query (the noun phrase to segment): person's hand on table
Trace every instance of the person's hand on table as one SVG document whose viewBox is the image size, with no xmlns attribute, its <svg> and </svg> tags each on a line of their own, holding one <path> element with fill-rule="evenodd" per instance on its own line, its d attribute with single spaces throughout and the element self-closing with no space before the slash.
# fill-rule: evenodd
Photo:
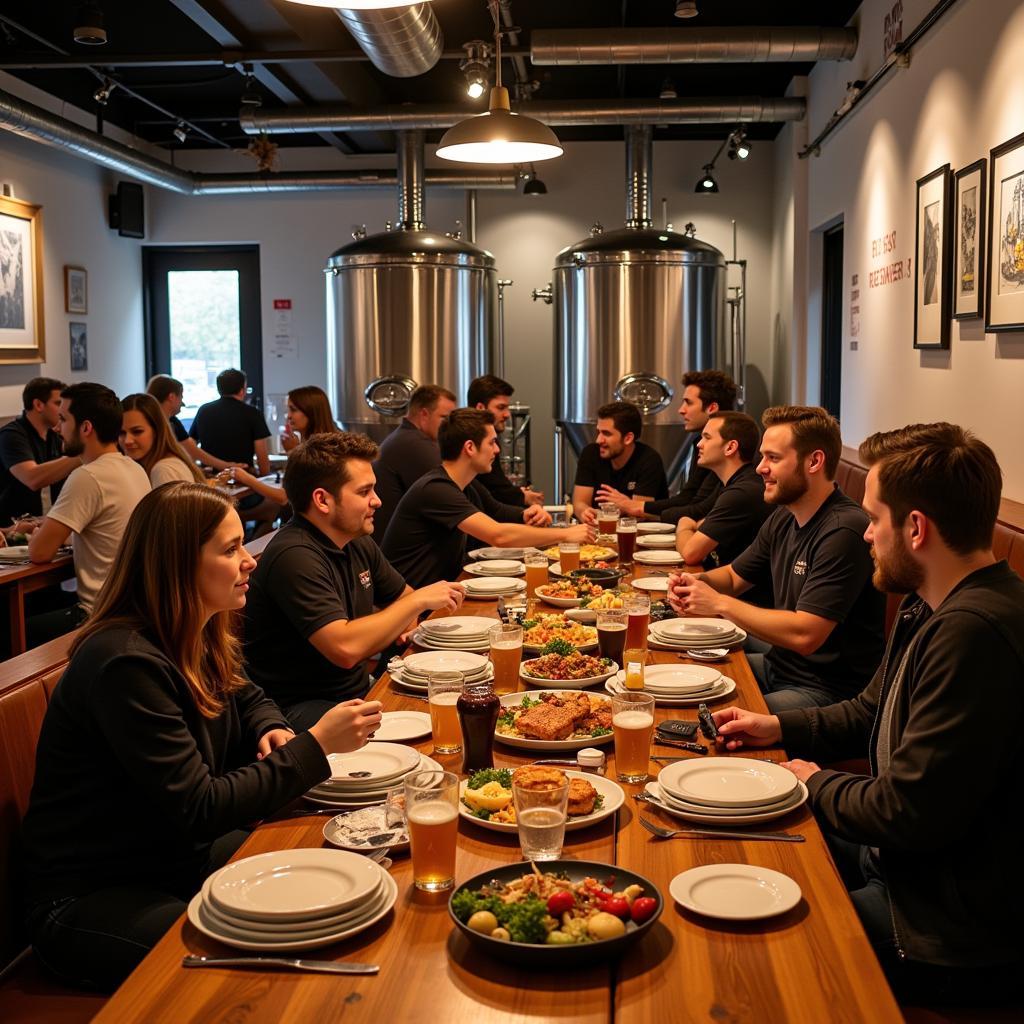
<svg viewBox="0 0 1024 1024">
<path fill-rule="evenodd" d="M 563 531 L 564 535 L 563 540 L 569 542 L 588 543 L 592 543 L 596 536 L 596 529 L 593 525 L 585 524 L 577 524 L 579 525 L 569 527 Z"/>
<path fill-rule="evenodd" d="M 246 486 L 251 486 L 256 478 L 246 469 L 240 465 L 237 465 L 228 471 L 232 475 L 235 485 Z"/>
<path fill-rule="evenodd" d="M 669 578 L 668 600 L 672 608 L 678 613 L 706 617 L 715 617 L 720 614 L 718 604 L 721 595 L 711 587 L 690 573 L 672 573 Z"/>
<path fill-rule="evenodd" d="M 465 597 L 465 589 L 460 583 L 440 581 L 419 589 L 413 592 L 420 602 L 423 611 L 432 611 L 445 609 L 452 613 L 460 608 Z"/>
<path fill-rule="evenodd" d="M 541 527 L 551 526 L 552 518 L 550 514 L 544 510 L 542 506 L 538 504 L 528 504 L 524 510 L 523 517 L 523 521 L 525 525 Z"/>
<path fill-rule="evenodd" d="M 596 521 L 597 515 L 596 510 L 592 507 L 586 507 L 582 513 L 582 522 L 587 525 L 596 526 Z"/>
<path fill-rule="evenodd" d="M 294 738 L 295 734 L 291 729 L 277 728 L 265 732 L 258 741 L 258 747 L 257 760 L 261 760 L 275 750 L 284 745 Z"/>
<path fill-rule="evenodd" d="M 543 503 L 544 497 L 543 492 L 535 490 L 526 485 L 520 488 L 523 494 L 525 502 L 529 505 L 539 505 Z"/>
<path fill-rule="evenodd" d="M 758 714 L 733 706 L 713 713 L 713 718 L 720 735 L 717 742 L 729 750 L 734 750 L 744 747 L 766 747 L 780 744 L 782 736 L 781 725 L 777 716 Z"/>
<path fill-rule="evenodd" d="M 595 493 L 594 504 L 609 503 L 616 505 L 624 514 L 635 514 L 633 510 L 638 503 L 622 492 L 606 484 L 600 486 Z"/>
<path fill-rule="evenodd" d="M 325 753 L 349 752 L 363 747 L 379 726 L 381 721 L 382 704 L 378 701 L 364 701 L 360 699 L 353 699 L 338 704 L 326 713 L 309 730 Z"/>
<path fill-rule="evenodd" d="M 821 770 L 819 766 L 815 763 L 799 759 L 795 759 L 788 761 L 780 762 L 780 766 L 789 770 L 802 782 L 806 783 L 812 775 Z"/>
</svg>

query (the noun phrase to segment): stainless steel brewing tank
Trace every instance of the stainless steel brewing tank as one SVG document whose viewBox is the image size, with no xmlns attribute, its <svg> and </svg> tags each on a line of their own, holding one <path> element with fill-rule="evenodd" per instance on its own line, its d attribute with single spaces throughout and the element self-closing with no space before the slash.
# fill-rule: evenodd
<svg viewBox="0 0 1024 1024">
<path fill-rule="evenodd" d="M 645 411 L 642 439 L 662 453 L 670 482 L 678 475 L 686 437 L 678 413 L 681 375 L 690 370 L 717 368 L 732 372 L 725 317 L 726 277 L 725 256 L 716 248 L 687 235 L 664 230 L 627 228 L 595 235 L 559 252 L 553 273 L 555 314 L 555 420 L 561 425 L 577 455 L 593 437 L 597 408 L 615 399 L 632 401 Z"/>
<path fill-rule="evenodd" d="M 449 387 L 463 403 L 471 379 L 492 370 L 496 340 L 497 276 L 493 255 L 471 244 L 432 231 L 398 230 L 361 238 L 337 250 L 327 262 L 328 390 L 336 416 L 345 428 L 365 432 L 379 440 L 388 434 L 404 414 L 409 395 L 416 385 L 430 383 Z"/>
</svg>

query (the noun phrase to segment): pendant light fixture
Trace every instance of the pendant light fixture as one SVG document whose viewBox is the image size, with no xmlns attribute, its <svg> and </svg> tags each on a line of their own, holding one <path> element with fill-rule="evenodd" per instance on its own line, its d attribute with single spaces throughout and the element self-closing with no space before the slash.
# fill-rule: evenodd
<svg viewBox="0 0 1024 1024">
<path fill-rule="evenodd" d="M 489 112 L 467 118 L 449 129 L 442 138 L 437 154 L 439 158 L 460 162 L 494 164 L 508 164 L 536 162 L 560 156 L 564 150 L 552 130 L 535 119 L 511 112 L 508 90 L 501 85 L 501 36 L 496 1 L 491 6 L 495 27 L 495 86 L 490 91 Z"/>
<path fill-rule="evenodd" d="M 291 2 L 304 5 L 345 10 L 362 10 L 383 9 L 412 6 L 417 3 L 428 2 L 430 0 L 291 0 Z"/>
</svg>

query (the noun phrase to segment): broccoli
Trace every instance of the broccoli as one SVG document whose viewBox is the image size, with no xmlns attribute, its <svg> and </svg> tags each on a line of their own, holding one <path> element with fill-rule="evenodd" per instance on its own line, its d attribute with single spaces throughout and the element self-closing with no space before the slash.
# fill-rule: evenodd
<svg viewBox="0 0 1024 1024">
<path fill-rule="evenodd" d="M 590 735 L 592 737 L 598 737 L 611 734 L 613 730 L 606 727 L 596 727 L 591 730 Z"/>
<path fill-rule="evenodd" d="M 520 707 L 524 709 L 528 709 L 540 703 L 540 701 L 531 699 L 529 696 L 524 696 L 521 702 Z"/>
<path fill-rule="evenodd" d="M 555 654 L 568 657 L 574 653 L 575 649 L 573 645 L 567 641 L 561 638 L 557 638 L 548 642 L 542 649 L 542 654 Z"/>
<path fill-rule="evenodd" d="M 515 714 L 514 710 L 508 710 L 499 715 L 496 725 L 508 728 L 512 728 L 515 723 Z"/>
<path fill-rule="evenodd" d="M 471 811 L 472 815 L 482 820 L 489 820 L 493 812 L 485 808 L 478 808 Z"/>
<path fill-rule="evenodd" d="M 594 811 L 599 810 L 603 807 L 605 800 L 604 796 L 602 794 L 598 794 L 595 799 L 594 806 Z"/>
<path fill-rule="evenodd" d="M 526 619 L 521 623 L 523 630 L 529 630 L 533 628 L 539 624 L 540 621 L 537 617 L 532 619 Z"/>
<path fill-rule="evenodd" d="M 512 779 L 512 771 L 508 769 L 484 769 L 474 773 L 469 779 L 466 788 L 476 790 L 491 782 L 496 782 L 506 789 L 510 788 Z"/>
<path fill-rule="evenodd" d="M 501 926 L 508 929 L 511 941 L 538 944 L 545 943 L 548 932 L 545 922 L 547 915 L 546 903 L 532 894 L 519 902 L 511 904 L 503 902 L 498 896 L 483 896 L 465 889 L 452 896 L 451 907 L 456 917 L 465 924 L 476 911 L 487 910 L 493 913 Z"/>
</svg>

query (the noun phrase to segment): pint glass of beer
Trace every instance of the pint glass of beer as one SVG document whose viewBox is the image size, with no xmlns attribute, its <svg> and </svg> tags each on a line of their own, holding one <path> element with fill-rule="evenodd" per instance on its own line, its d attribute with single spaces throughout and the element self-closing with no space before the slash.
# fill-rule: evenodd
<svg viewBox="0 0 1024 1024">
<path fill-rule="evenodd" d="M 499 696 L 516 692 L 519 687 L 519 676 L 523 645 L 523 628 L 518 625 L 501 624 L 490 628 L 488 632 L 490 647 L 490 655 L 494 673 L 493 690 Z"/>
<path fill-rule="evenodd" d="M 646 594 L 635 593 L 628 595 L 623 599 L 627 615 L 626 649 L 647 648 L 651 604 L 650 597 Z"/>
<path fill-rule="evenodd" d="M 541 552 L 526 554 L 524 559 L 527 590 L 527 597 L 531 599 L 536 598 L 536 588 L 545 585 L 549 582 L 549 561 L 546 555 Z"/>
<path fill-rule="evenodd" d="M 434 752 L 441 754 L 453 754 L 461 752 L 462 748 L 461 730 L 456 705 L 463 688 L 464 674 L 457 671 L 440 671 L 431 673 L 428 677 L 428 703 L 431 720 Z"/>
<path fill-rule="evenodd" d="M 632 517 L 623 517 L 618 520 L 616 532 L 620 565 L 631 565 L 633 561 L 637 537 L 637 520 Z"/>
<path fill-rule="evenodd" d="M 609 658 L 616 662 L 620 669 L 625 667 L 623 659 L 627 628 L 627 613 L 622 609 L 598 610 L 597 617 L 597 633 L 600 653 L 602 657 Z"/>
<path fill-rule="evenodd" d="M 562 574 L 566 576 L 571 572 L 580 568 L 580 546 L 578 542 L 561 542 L 558 546 L 560 567 Z"/>
<path fill-rule="evenodd" d="M 454 773 L 433 771 L 414 772 L 405 779 L 406 815 L 411 848 L 415 888 L 431 892 L 444 891 L 454 886 L 456 847 L 458 824 L 458 778 Z"/>
<path fill-rule="evenodd" d="M 631 691 L 612 696 L 612 722 L 614 738 L 616 773 L 619 781 L 635 783 L 647 782 L 648 770 L 655 718 L 654 714 L 655 702 L 653 695 Z"/>
<path fill-rule="evenodd" d="M 620 516 L 620 509 L 614 503 L 600 503 L 596 518 L 597 532 L 601 535 L 614 536 Z"/>
</svg>

